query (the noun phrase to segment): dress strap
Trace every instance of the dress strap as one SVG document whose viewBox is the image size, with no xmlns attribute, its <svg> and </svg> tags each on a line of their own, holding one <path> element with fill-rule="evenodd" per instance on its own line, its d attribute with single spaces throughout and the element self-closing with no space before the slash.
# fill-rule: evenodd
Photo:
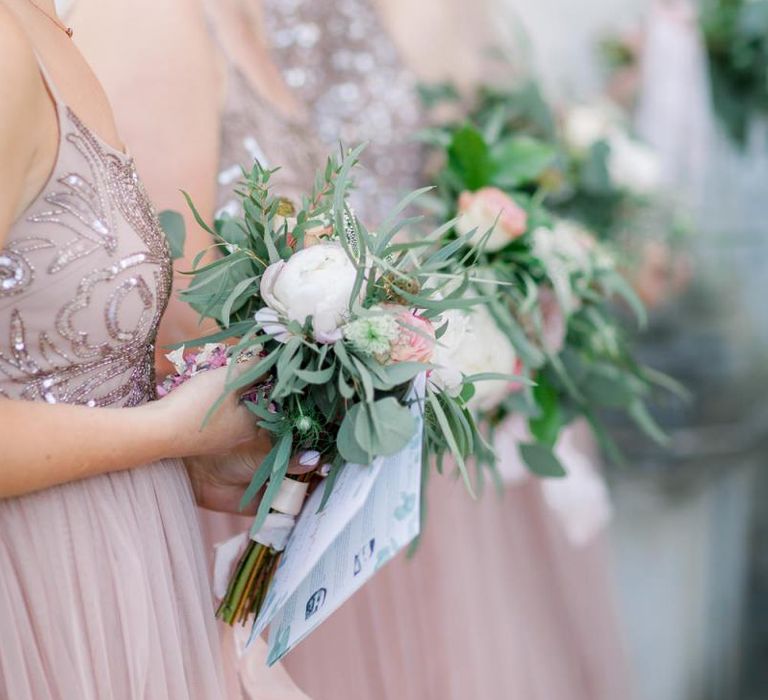
<svg viewBox="0 0 768 700">
<path fill-rule="evenodd" d="M 46 87 L 52 98 L 57 104 L 57 106 L 62 103 L 60 95 L 52 79 L 48 70 L 39 55 L 37 51 L 33 49 L 33 52 L 38 65 L 39 70 Z"/>
<path fill-rule="evenodd" d="M 38 53 L 33 49 L 38 68 L 45 86 L 50 96 L 54 106 L 58 121 L 60 138 L 63 131 L 63 119 L 65 111 L 65 104 L 61 98 L 60 94 L 48 71 Z"/>
</svg>

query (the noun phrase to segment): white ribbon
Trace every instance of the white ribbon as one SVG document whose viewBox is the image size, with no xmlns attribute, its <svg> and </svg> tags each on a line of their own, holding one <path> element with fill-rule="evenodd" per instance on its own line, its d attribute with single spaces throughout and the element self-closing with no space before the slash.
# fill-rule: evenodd
<svg viewBox="0 0 768 700">
<path fill-rule="evenodd" d="M 309 486 L 308 482 L 300 482 L 294 479 L 289 478 L 285 478 L 281 484 L 277 494 L 271 505 L 271 509 L 288 515 L 295 516 L 299 514 L 302 508 L 307 491 Z"/>
<path fill-rule="evenodd" d="M 250 537 L 253 541 L 272 548 L 278 551 L 283 551 L 293 528 L 295 523 L 295 516 L 283 513 L 269 513 L 260 529 L 254 532 L 252 527 Z"/>
</svg>

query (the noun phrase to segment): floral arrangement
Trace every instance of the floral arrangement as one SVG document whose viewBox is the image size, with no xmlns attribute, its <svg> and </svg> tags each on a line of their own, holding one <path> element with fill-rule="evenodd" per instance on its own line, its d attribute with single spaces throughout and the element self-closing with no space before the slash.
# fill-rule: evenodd
<svg viewBox="0 0 768 700">
<path fill-rule="evenodd" d="M 216 319 L 221 331 L 186 343 L 187 347 L 204 345 L 198 354 L 174 356 L 179 374 L 166 381 L 169 390 L 188 373 L 225 362 L 221 347 L 209 344 L 227 342 L 226 356 L 236 357 L 245 350 L 256 354 L 258 360 L 242 372 L 232 372 L 226 392 L 246 392 L 245 403 L 273 438 L 273 448 L 255 472 L 242 500 L 243 507 L 262 493 L 249 544 L 241 558 L 218 614 L 230 624 L 260 610 L 288 528 L 308 487 L 323 476 L 326 499 L 339 473 L 348 463 L 364 465 L 404 449 L 418 427 L 409 407 L 415 399 L 424 402 L 424 467 L 449 452 L 470 487 L 466 458 L 484 447 L 468 405 L 480 380 L 510 380 L 483 370 L 473 374 L 447 374 L 440 362 L 443 339 L 455 333 L 454 316 L 486 301 L 485 294 L 469 293 L 474 271 L 469 259 L 457 270 L 455 258 L 471 235 L 448 242 L 442 234 L 452 225 L 448 223 L 420 242 L 401 242 L 397 235 L 408 222 L 398 216 L 421 192 L 412 193 L 374 233 L 366 228 L 346 203 L 360 148 L 338 159 L 332 157 L 317 178 L 312 192 L 297 206 L 273 193 L 272 173 L 256 163 L 237 189 L 245 213 L 240 218 L 226 215 L 209 228 L 189 201 L 198 222 L 213 236 L 220 257 L 202 266 L 199 257 L 191 273 L 192 283 L 181 295 L 201 316 Z M 299 484 L 287 474 L 292 455 L 311 452 L 322 469 Z M 414 398 L 411 388 L 414 379 L 427 373 L 425 396 Z M 168 232 L 178 243 L 180 233 L 175 225 Z"/>
<path fill-rule="evenodd" d="M 756 115 L 768 115 L 768 82 L 766 78 L 766 65 L 768 61 L 768 0 L 706 0 L 701 7 L 700 23 L 709 58 L 710 76 L 715 110 L 726 131 L 736 144 L 744 146 L 747 138 L 750 119 Z"/>
<path fill-rule="evenodd" d="M 481 88 L 472 101 L 467 120 L 424 132 L 424 137 L 439 149 L 445 148 L 452 137 L 450 131 L 470 124 L 495 150 L 498 158 L 514 159 L 517 181 L 510 186 L 535 196 L 548 211 L 577 222 L 609 246 L 618 263 L 644 303 L 653 309 L 681 292 L 690 280 L 690 265 L 684 249 L 693 231 L 688 209 L 672 189 L 661 184 L 659 160 L 655 152 L 630 132 L 628 108 L 623 103 L 607 97 L 556 111 L 544 99 L 536 83 L 532 81 L 513 89 Z M 459 94 L 448 85 L 425 91 L 430 104 L 459 99 Z M 639 47 L 642 41 L 629 33 L 623 40 L 632 47 Z M 506 153 L 500 152 L 502 142 L 518 144 Z"/>
<path fill-rule="evenodd" d="M 476 346 L 494 345 L 494 358 L 488 358 L 488 368 L 530 377 L 532 383 L 512 385 L 490 384 L 477 392 L 472 407 L 491 429 L 512 412 L 527 415 L 531 441 L 520 445 L 521 456 L 532 472 L 549 477 L 565 473 L 552 450 L 562 427 L 580 415 L 587 419 L 606 451 L 618 461 L 621 455 L 600 423 L 599 412 L 605 408 L 625 410 L 652 438 L 662 442 L 666 439 L 645 406 L 656 385 L 674 387 L 674 383 L 636 362 L 614 300 L 620 297 L 642 325 L 645 321 L 645 308 L 623 276 L 612 247 L 591 231 L 612 232 L 620 217 L 611 215 L 601 222 L 590 218 L 613 202 L 647 199 L 656 185 L 657 170 L 648 153 L 620 129 L 611 114 L 576 112 L 566 118 L 563 131 L 534 86 L 515 94 L 484 90 L 467 119 L 431 129 L 422 136 L 434 149 L 433 179 L 439 193 L 430 201 L 431 208 L 449 226 L 446 236 L 465 243 L 474 254 L 463 257 L 475 261 L 501 292 L 483 308 L 462 312 L 481 336 Z M 471 359 L 457 355 L 458 370 Z M 476 286 L 481 293 L 488 293 L 481 283 Z"/>
</svg>

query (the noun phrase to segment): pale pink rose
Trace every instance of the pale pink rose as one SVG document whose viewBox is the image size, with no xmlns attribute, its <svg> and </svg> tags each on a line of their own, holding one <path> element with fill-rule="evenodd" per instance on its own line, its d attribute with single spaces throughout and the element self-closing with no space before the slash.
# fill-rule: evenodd
<svg viewBox="0 0 768 700">
<path fill-rule="evenodd" d="M 473 229 L 478 229 L 471 239 L 471 243 L 478 243 L 493 226 L 493 230 L 486 242 L 486 249 L 491 252 L 499 250 L 527 231 L 527 213 L 510 197 L 501 190 L 494 187 L 486 187 L 474 192 L 465 191 L 460 194 L 458 205 L 459 219 L 455 227 L 460 235 L 466 235 Z"/>
<path fill-rule="evenodd" d="M 431 322 L 427 319 L 414 313 L 408 308 L 395 305 L 384 305 L 386 310 L 396 313 L 399 326 L 398 338 L 392 343 L 389 358 L 390 362 L 430 362 L 436 344 L 434 329 Z"/>
</svg>

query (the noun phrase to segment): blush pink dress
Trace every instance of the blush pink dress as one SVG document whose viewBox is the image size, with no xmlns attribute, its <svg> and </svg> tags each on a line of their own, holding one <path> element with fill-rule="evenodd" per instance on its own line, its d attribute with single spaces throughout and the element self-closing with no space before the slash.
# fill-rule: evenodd
<svg viewBox="0 0 768 700">
<path fill-rule="evenodd" d="M 10 700 L 212 700 L 224 697 L 217 640 L 198 522 L 187 475 L 180 461 L 166 460 L 143 467 L 84 479 L 19 497 L 0 500 L 0 697 Z M 130 407 L 155 399 L 152 344 L 171 289 L 171 265 L 166 242 L 130 158 L 98 139 L 61 100 L 48 82 L 60 123 L 59 152 L 47 184 L 10 231 L 0 256 L 0 393 L 10 399 L 104 407 Z"/>
</svg>

